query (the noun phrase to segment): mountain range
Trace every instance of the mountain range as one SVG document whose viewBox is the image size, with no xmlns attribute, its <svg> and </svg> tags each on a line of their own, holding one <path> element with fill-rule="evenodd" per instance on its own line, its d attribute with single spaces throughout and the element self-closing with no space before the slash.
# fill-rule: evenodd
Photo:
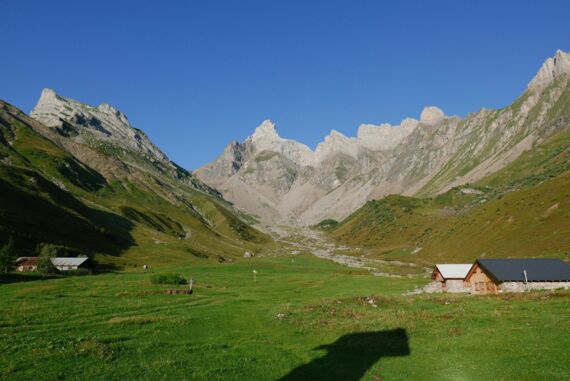
<svg viewBox="0 0 570 381">
<path fill-rule="evenodd" d="M 126 266 L 157 261 L 174 264 L 186 259 L 228 261 L 247 252 L 262 253 L 277 247 L 272 237 L 255 227 L 260 221 L 268 224 L 314 225 L 342 244 L 372 248 L 367 254 L 396 255 L 426 263 L 438 259 L 457 259 L 460 252 L 468 260 L 485 254 L 490 256 L 552 254 L 559 256 L 570 243 L 562 231 L 569 225 L 570 117 L 570 54 L 560 51 L 544 63 L 523 94 L 510 105 L 498 110 L 482 109 L 463 118 L 447 115 L 436 106 L 425 107 L 418 119 L 406 118 L 398 126 L 362 124 L 355 137 L 348 137 L 334 130 L 313 150 L 303 144 L 280 137 L 274 123 L 266 119 L 243 143 L 232 141 L 215 161 L 191 173 L 175 163 L 140 130 L 133 127 L 124 113 L 107 104 L 91 106 L 44 89 L 30 116 L 6 102 L 0 100 L 0 241 L 14 237 L 21 255 L 32 255 L 43 243 L 55 244 L 66 255 L 89 254 L 109 265 Z"/>
<path fill-rule="evenodd" d="M 270 223 L 313 224 L 326 219 L 342 220 L 370 200 L 379 199 L 391 194 L 426 197 L 441 194 L 457 186 L 476 182 L 504 168 L 526 151 L 568 125 L 570 114 L 568 107 L 570 68 L 570 54 L 559 50 L 554 56 L 546 60 L 523 94 L 510 105 L 499 110 L 482 109 L 463 118 L 445 115 L 443 111 L 433 106 L 424 108 L 419 119 L 406 118 L 397 126 L 364 124 L 359 127 L 356 137 L 348 137 L 334 130 L 313 150 L 301 143 L 280 137 L 273 122 L 266 120 L 243 142 L 232 141 L 215 161 L 197 170 L 194 174 L 206 184 L 219 190 L 225 198 L 239 208 Z"/>
</svg>

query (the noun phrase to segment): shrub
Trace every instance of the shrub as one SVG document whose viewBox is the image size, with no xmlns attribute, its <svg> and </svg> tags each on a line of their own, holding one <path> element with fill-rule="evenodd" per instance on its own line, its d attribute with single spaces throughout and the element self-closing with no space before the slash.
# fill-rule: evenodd
<svg viewBox="0 0 570 381">
<path fill-rule="evenodd" d="M 45 276 L 45 275 L 57 273 L 57 269 L 55 267 L 52 262 L 52 258 L 56 258 L 58 251 L 58 246 L 51 244 L 41 244 L 38 249 L 39 253 L 37 263 L 37 271 Z"/>
<path fill-rule="evenodd" d="M 44 276 L 50 274 L 54 274 L 58 272 L 58 271 L 53 264 L 51 260 L 54 257 L 51 257 L 45 254 L 43 254 L 38 257 L 37 264 L 37 271 Z"/>
<path fill-rule="evenodd" d="M 151 277 L 151 283 L 154 284 L 167 284 L 180 285 L 187 284 L 187 283 L 186 279 L 179 274 L 156 274 L 152 276 Z"/>
<path fill-rule="evenodd" d="M 333 219 L 325 219 L 317 224 L 316 226 L 318 229 L 327 230 L 331 230 L 338 226 L 339 222 Z"/>
</svg>

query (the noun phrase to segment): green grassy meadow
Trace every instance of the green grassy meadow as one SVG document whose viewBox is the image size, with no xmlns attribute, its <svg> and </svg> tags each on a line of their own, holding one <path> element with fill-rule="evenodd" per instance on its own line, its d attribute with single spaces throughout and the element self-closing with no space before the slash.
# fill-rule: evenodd
<svg viewBox="0 0 570 381">
<path fill-rule="evenodd" d="M 43 279 L 29 275 L 6 277 L 0 287 L 0 379 L 13 380 L 127 380 L 391 380 L 564 380 L 570 373 L 570 292 L 561 291 L 491 296 L 429 295 L 403 296 L 404 292 L 428 281 L 422 277 L 396 278 L 375 277 L 364 271 L 352 269 L 309 256 L 300 255 L 253 259 L 221 264 L 195 262 L 176 267 L 157 268 L 146 274 L 141 270 L 85 276 L 60 277 Z M 151 284 L 151 276 L 161 272 L 176 272 L 195 280 L 194 295 L 165 295 L 164 290 L 178 286 Z M 253 269 L 257 270 L 257 282 L 253 282 Z"/>
</svg>

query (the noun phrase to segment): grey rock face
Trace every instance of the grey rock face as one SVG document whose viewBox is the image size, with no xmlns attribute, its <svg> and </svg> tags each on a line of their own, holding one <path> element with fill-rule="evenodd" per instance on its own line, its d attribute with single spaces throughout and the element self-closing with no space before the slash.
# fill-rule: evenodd
<svg viewBox="0 0 570 381">
<path fill-rule="evenodd" d="M 149 139 L 143 131 L 132 127 L 124 113 L 105 103 L 95 107 L 59 95 L 51 89 L 44 89 L 30 116 L 44 125 L 53 129 L 62 136 L 121 162 L 132 168 L 154 175 L 164 176 L 176 182 L 180 182 L 193 188 L 218 197 L 222 196 L 219 192 L 198 180 L 193 174 L 174 163 L 156 146 Z"/>
<path fill-rule="evenodd" d="M 272 122 L 266 121 L 256 129 L 254 134 L 242 143 L 231 143 L 217 160 L 196 171 L 197 176 L 208 184 L 218 187 L 226 197 L 237 206 L 266 220 L 306 223 L 314 223 L 327 218 L 342 219 L 369 200 L 396 193 L 408 195 L 431 195 L 443 192 L 452 187 L 476 181 L 502 168 L 532 146 L 538 139 L 568 126 L 570 110 L 556 106 L 562 96 L 570 91 L 570 54 L 558 51 L 554 57 L 547 60 L 529 85 L 529 89 L 510 106 L 499 110 L 483 109 L 464 118 L 446 116 L 439 108 L 431 106 L 423 109 L 419 121 L 408 117 L 399 126 L 381 125 L 361 125 L 356 138 L 347 137 L 334 130 L 319 144 L 314 152 L 302 144 L 281 138 Z M 555 108 L 562 111 L 552 112 Z"/>
<path fill-rule="evenodd" d="M 154 145 L 142 131 L 132 127 L 124 113 L 105 103 L 95 107 L 84 104 L 71 99 L 60 96 L 51 89 L 45 88 L 42 93 L 30 116 L 47 126 L 57 128 L 70 135 L 75 135 L 75 139 L 91 146 L 97 146 L 103 149 L 102 145 L 106 144 L 112 147 L 133 152 L 166 168 L 174 170 L 177 168 L 160 149 Z"/>
<path fill-rule="evenodd" d="M 382 124 L 378 126 L 367 124 L 363 124 L 359 127 L 357 136 L 358 144 L 361 146 L 370 150 L 382 151 L 391 149 L 398 145 L 405 137 L 412 133 L 419 123 L 418 120 L 411 118 L 406 118 L 397 126 L 392 126 L 389 124 Z"/>
<path fill-rule="evenodd" d="M 554 57 L 548 58 L 542 66 L 537 74 L 528 85 L 528 90 L 540 90 L 551 83 L 556 77 L 563 76 L 570 76 L 570 53 L 568 53 L 558 50 Z"/>
</svg>

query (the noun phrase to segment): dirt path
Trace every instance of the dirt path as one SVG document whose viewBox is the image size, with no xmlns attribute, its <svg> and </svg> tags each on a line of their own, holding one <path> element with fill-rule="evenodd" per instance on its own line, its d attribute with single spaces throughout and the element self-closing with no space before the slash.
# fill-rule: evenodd
<svg viewBox="0 0 570 381">
<path fill-rule="evenodd" d="M 321 232 L 307 227 L 275 226 L 268 226 L 265 228 L 272 233 L 278 242 L 282 242 L 286 248 L 290 248 L 289 254 L 298 254 L 304 252 L 310 253 L 317 257 L 335 262 L 348 267 L 367 270 L 372 274 L 376 276 L 397 277 L 402 277 L 402 275 L 386 271 L 387 267 L 393 266 L 410 268 L 418 265 L 397 261 L 388 261 L 369 258 L 362 254 L 360 248 L 344 246 L 338 246 Z"/>
</svg>

